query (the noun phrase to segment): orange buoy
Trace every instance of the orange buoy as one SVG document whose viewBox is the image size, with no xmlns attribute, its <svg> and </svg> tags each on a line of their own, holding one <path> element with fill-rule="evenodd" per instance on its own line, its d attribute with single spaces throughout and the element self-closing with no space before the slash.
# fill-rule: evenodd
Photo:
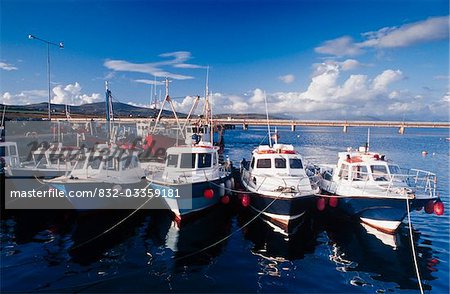
<svg viewBox="0 0 450 294">
<path fill-rule="evenodd" d="M 227 195 L 223 195 L 225 196 L 221 197 L 221 202 L 224 204 L 228 204 L 230 201 L 230 197 Z"/>
<path fill-rule="evenodd" d="M 321 197 L 322 198 L 318 198 L 316 204 L 317 208 L 319 211 L 323 211 L 324 210 L 326 205 L 326 201 L 325 198 Z"/>
<path fill-rule="evenodd" d="M 245 194 L 244 194 L 241 200 L 241 203 L 243 207 L 248 207 L 250 204 L 250 199 L 249 195 Z"/>
<path fill-rule="evenodd" d="M 435 202 L 433 207 L 434 209 L 434 213 L 439 216 L 444 214 L 444 204 L 439 200 Z"/>
<path fill-rule="evenodd" d="M 339 199 L 336 197 L 331 197 L 329 200 L 329 206 L 332 207 L 337 207 L 338 205 Z"/>
<path fill-rule="evenodd" d="M 214 196 L 214 190 L 212 189 L 205 189 L 204 192 L 204 197 L 208 199 L 212 199 Z"/>
</svg>

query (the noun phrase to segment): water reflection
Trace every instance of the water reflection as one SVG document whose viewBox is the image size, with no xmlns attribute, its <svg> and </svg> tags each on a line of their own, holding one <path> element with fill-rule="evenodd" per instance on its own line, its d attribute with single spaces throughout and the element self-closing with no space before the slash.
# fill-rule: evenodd
<svg viewBox="0 0 450 294">
<path fill-rule="evenodd" d="M 226 206 L 219 205 L 210 209 L 200 216 L 187 222 L 178 223 L 173 220 L 173 214 L 167 211 L 161 211 L 154 215 L 149 225 L 148 237 L 152 240 L 155 245 L 163 245 L 166 249 L 170 249 L 173 253 L 172 257 L 175 263 L 175 267 L 191 265 L 205 265 L 210 263 L 212 259 L 220 254 L 227 243 L 226 237 L 231 233 L 231 221 L 232 215 Z"/>
<path fill-rule="evenodd" d="M 410 241 L 409 232 L 407 228 L 401 228 L 397 234 L 387 234 L 358 225 L 348 225 L 344 226 L 332 225 L 329 223 L 325 229 L 330 242 L 330 260 L 334 262 L 338 271 L 346 273 L 353 273 L 349 283 L 355 286 L 363 286 L 377 284 L 378 281 L 383 282 L 386 287 L 390 283 L 396 283 L 396 288 L 405 289 L 418 289 L 418 286 Z M 420 236 L 420 232 L 415 231 L 413 237 L 417 255 L 418 266 L 424 288 L 424 290 L 431 290 L 431 286 L 427 283 L 435 279 L 432 275 L 437 260 L 433 258 L 432 249 L 428 246 L 418 243 Z"/>
</svg>

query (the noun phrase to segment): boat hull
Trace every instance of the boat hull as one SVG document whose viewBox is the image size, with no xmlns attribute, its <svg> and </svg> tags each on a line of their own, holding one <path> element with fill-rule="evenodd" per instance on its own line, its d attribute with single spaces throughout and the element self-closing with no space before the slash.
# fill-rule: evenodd
<svg viewBox="0 0 450 294">
<path fill-rule="evenodd" d="M 269 225 L 274 225 L 282 230 L 286 234 L 294 234 L 299 225 L 303 223 L 307 211 L 309 211 L 313 204 L 315 199 L 313 195 L 306 195 L 290 197 L 270 197 L 265 195 L 252 193 L 250 196 L 250 207 L 259 214 L 266 220 L 270 222 Z"/>
<path fill-rule="evenodd" d="M 219 203 L 221 199 L 226 194 L 225 184 L 227 180 L 231 180 L 232 176 L 228 175 L 221 178 L 207 182 L 201 182 L 189 184 L 172 184 L 162 183 L 154 181 L 149 184 L 155 190 L 160 190 L 159 195 L 169 195 L 170 191 L 178 190 L 174 193 L 181 197 L 162 197 L 168 207 L 175 215 L 177 221 L 191 217 L 198 213 Z M 205 197 L 204 192 L 208 189 L 213 190 L 213 196 L 209 198 Z"/>
<path fill-rule="evenodd" d="M 406 199 L 392 199 L 388 198 L 384 199 L 377 199 L 366 197 L 341 197 L 343 198 L 338 198 L 338 204 L 336 208 L 336 211 L 344 214 L 352 218 L 356 218 L 360 221 L 381 231 L 389 233 L 394 233 L 398 228 L 407 214 Z"/>
<path fill-rule="evenodd" d="M 123 184 L 104 182 L 92 182 L 88 183 L 82 182 L 52 182 L 48 184 L 58 190 L 64 192 L 65 196 L 75 210 L 108 209 L 136 209 L 139 205 L 139 204 L 144 202 L 149 198 L 139 197 L 132 197 L 136 194 L 145 189 L 147 184 L 145 180 L 142 180 L 138 182 Z"/>
</svg>

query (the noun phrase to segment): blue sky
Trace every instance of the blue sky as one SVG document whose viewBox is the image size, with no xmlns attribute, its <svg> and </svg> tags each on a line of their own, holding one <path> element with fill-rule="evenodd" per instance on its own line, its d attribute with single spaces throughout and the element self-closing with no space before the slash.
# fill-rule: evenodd
<svg viewBox="0 0 450 294">
<path fill-rule="evenodd" d="M 301 119 L 348 119 L 364 117 L 378 117 L 386 119 L 399 119 L 448 120 L 450 98 L 449 89 L 448 1 L 433 0 L 425 1 L 147 1 L 38 1 L 0 0 L 1 9 L 0 54 L 0 102 L 11 104 L 23 104 L 47 101 L 46 44 L 26 38 L 30 34 L 58 43 L 64 41 L 65 49 L 51 48 L 52 102 L 75 104 L 103 101 L 104 81 L 108 79 L 114 97 L 122 102 L 140 105 L 149 105 L 151 84 L 155 77 L 158 82 L 168 76 L 171 80 L 171 96 L 176 98 L 177 110 L 185 111 L 190 108 L 193 95 L 204 95 L 206 66 L 210 66 L 210 88 L 215 112 L 230 113 L 264 112 L 264 91 L 268 97 L 271 113 L 285 114 Z"/>
</svg>

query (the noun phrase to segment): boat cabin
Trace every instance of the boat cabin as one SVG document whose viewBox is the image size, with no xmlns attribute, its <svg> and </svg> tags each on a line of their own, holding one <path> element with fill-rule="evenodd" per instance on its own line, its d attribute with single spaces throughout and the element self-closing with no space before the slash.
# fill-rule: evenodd
<svg viewBox="0 0 450 294">
<path fill-rule="evenodd" d="M 385 156 L 378 153 L 370 152 L 363 152 L 357 151 L 355 152 L 341 152 L 338 154 L 339 158 L 336 169 L 333 173 L 333 180 L 338 181 L 372 181 L 380 183 L 391 181 L 394 175 L 400 175 L 401 171 L 399 166 L 390 162 L 386 161 Z M 325 175 L 325 179 L 329 178 L 332 175 Z"/>
<path fill-rule="evenodd" d="M 179 181 L 181 177 L 189 177 L 202 176 L 203 180 L 205 176 L 211 175 L 219 170 L 218 147 L 207 145 L 197 145 L 195 146 L 179 146 L 168 148 L 164 172 L 162 176 L 163 180 L 168 181 Z"/>
<path fill-rule="evenodd" d="M 19 167 L 20 165 L 20 160 L 17 145 L 15 142 L 0 142 L 0 156 L 4 158 L 4 162 L 5 166 L 12 167 Z"/>
<path fill-rule="evenodd" d="M 253 155 L 248 167 L 252 174 L 277 174 L 300 175 L 304 175 L 304 167 L 301 156 L 295 150 L 292 145 L 274 144 L 274 146 L 270 147 L 266 145 L 261 145 L 253 151 Z"/>
<path fill-rule="evenodd" d="M 112 147 L 112 148 L 102 144 L 98 146 L 93 152 L 87 153 L 80 153 L 77 161 L 72 171 L 71 176 L 93 177 L 100 175 L 104 175 L 106 176 L 110 173 L 118 174 L 129 170 L 136 169 L 140 170 L 140 166 L 138 158 L 138 151 L 133 149 L 117 147 L 117 146 Z"/>
</svg>

